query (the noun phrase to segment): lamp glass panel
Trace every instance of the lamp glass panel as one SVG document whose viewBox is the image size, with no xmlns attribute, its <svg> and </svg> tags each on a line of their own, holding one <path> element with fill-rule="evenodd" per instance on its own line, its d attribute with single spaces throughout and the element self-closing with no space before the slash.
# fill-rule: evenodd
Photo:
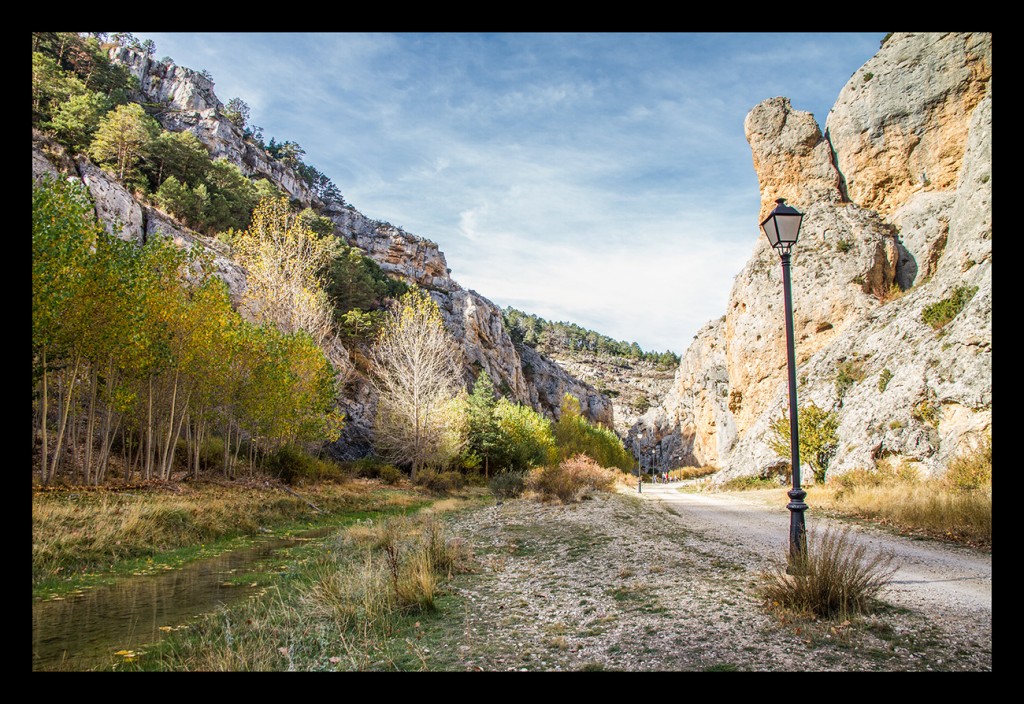
<svg viewBox="0 0 1024 704">
<path fill-rule="evenodd" d="M 778 238 L 782 243 L 792 244 L 796 242 L 798 237 L 802 216 L 800 215 L 780 215 L 775 216 L 774 220 L 778 223 Z"/>
<path fill-rule="evenodd" d="M 775 215 L 771 216 L 761 225 L 772 247 L 777 247 L 779 240 L 779 233 Z"/>
</svg>

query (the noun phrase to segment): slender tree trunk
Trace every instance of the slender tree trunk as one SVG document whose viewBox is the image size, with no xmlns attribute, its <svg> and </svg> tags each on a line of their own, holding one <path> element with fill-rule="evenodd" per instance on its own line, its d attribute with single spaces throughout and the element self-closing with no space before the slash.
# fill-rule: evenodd
<svg viewBox="0 0 1024 704">
<path fill-rule="evenodd" d="M 241 446 L 241 427 L 236 425 L 236 446 L 234 456 L 232 460 L 232 467 L 235 467 L 237 464 L 237 460 L 238 456 Z"/>
<path fill-rule="evenodd" d="M 201 452 L 203 436 L 203 423 L 197 418 L 195 429 L 194 448 L 194 461 L 193 478 L 198 479 L 200 467 Z"/>
<path fill-rule="evenodd" d="M 185 427 L 186 457 L 186 472 L 189 477 L 193 476 L 193 464 L 192 462 L 194 450 L 192 440 L 193 435 L 192 430 L 191 418 L 186 418 Z"/>
<path fill-rule="evenodd" d="M 66 397 L 63 401 L 63 407 L 55 446 L 53 462 L 52 461 L 49 482 L 54 478 L 60 458 L 61 450 L 69 413 L 71 401 L 73 395 L 73 385 L 78 369 L 80 361 L 80 355 L 76 354 L 74 367 L 71 380 L 72 388 L 66 393 Z"/>
<path fill-rule="evenodd" d="M 41 476 L 41 480 L 44 485 L 48 483 L 47 469 L 48 459 L 48 436 L 47 432 L 48 420 L 48 388 L 47 383 L 48 377 L 46 363 L 46 348 L 44 344 L 42 351 L 43 374 L 42 381 L 42 455 L 40 464 Z"/>
<path fill-rule="evenodd" d="M 225 423 L 223 454 L 223 470 L 225 478 L 230 478 L 230 436 L 231 424 L 230 419 L 227 419 Z"/>
<path fill-rule="evenodd" d="M 94 364 L 91 375 L 91 383 L 89 409 L 88 411 L 85 438 L 86 442 L 83 471 L 86 485 L 90 483 L 94 441 L 96 408 L 98 391 L 98 372 Z"/>
<path fill-rule="evenodd" d="M 111 447 L 121 422 L 120 415 L 113 431 L 105 435 L 103 443 L 102 450 L 96 475 L 96 486 L 100 485 L 105 479 L 106 470 L 107 470 Z"/>
<path fill-rule="evenodd" d="M 168 418 L 168 427 L 163 450 L 160 468 L 161 478 L 165 480 L 169 479 L 169 469 L 168 456 L 170 448 L 172 434 L 174 429 L 174 419 L 177 389 L 178 389 L 179 370 L 175 369 L 174 383 L 172 389 L 172 395 L 170 411 Z"/>
<path fill-rule="evenodd" d="M 186 398 L 182 406 L 181 416 L 178 422 L 169 454 L 169 460 L 166 469 L 166 479 L 170 479 L 174 461 L 178 439 L 180 438 L 181 429 L 187 415 L 190 392 L 186 394 Z M 173 421 L 173 416 L 171 420 Z"/>
<path fill-rule="evenodd" d="M 152 456 L 153 450 L 152 446 L 153 426 L 153 415 L 152 408 L 153 404 L 152 375 L 150 375 L 148 385 L 148 393 L 146 441 L 145 478 L 147 480 L 151 479 L 152 463 Z"/>
<path fill-rule="evenodd" d="M 108 401 L 106 405 L 100 445 L 101 449 L 101 455 L 98 463 L 96 479 L 96 485 L 100 484 L 105 474 L 113 439 L 116 435 L 116 426 L 111 433 L 111 423 L 114 413 L 112 393 L 108 391 Z M 108 390 L 112 390 L 115 384 L 113 357 L 111 356 L 108 360 L 107 386 Z M 118 426 L 121 421 L 118 417 Z"/>
</svg>

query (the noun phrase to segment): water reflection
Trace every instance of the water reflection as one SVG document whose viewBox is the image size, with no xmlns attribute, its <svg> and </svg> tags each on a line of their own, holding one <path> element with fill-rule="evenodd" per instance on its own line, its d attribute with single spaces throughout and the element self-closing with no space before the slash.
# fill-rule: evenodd
<svg viewBox="0 0 1024 704">
<path fill-rule="evenodd" d="M 269 541 L 252 548 L 227 553 L 160 574 L 126 578 L 113 585 L 93 588 L 77 595 L 68 595 L 61 601 L 46 601 L 33 604 L 33 670 L 86 670 L 108 666 L 118 659 L 113 654 L 120 650 L 139 650 L 142 646 L 158 641 L 165 633 L 160 627 L 175 627 L 187 623 L 190 619 L 253 593 L 257 589 L 244 582 L 239 586 L 225 586 L 226 581 L 235 582 L 259 561 L 286 547 L 329 533 L 332 529 L 318 529 L 293 538 Z"/>
</svg>

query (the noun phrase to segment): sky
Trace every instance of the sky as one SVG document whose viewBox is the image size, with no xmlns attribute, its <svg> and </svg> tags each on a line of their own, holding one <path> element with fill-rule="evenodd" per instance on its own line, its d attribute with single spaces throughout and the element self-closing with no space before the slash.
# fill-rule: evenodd
<svg viewBox="0 0 1024 704">
<path fill-rule="evenodd" d="M 264 140 L 295 141 L 306 151 L 303 160 L 331 178 L 347 201 L 367 217 L 386 221 L 438 244 L 456 281 L 502 307 L 511 306 L 550 320 L 572 322 L 647 350 L 683 353 L 700 327 L 724 314 L 733 280 L 751 254 L 758 237 L 759 187 L 742 125 L 749 110 L 767 98 L 787 96 L 795 109 L 812 113 L 821 127 L 846 81 L 878 50 L 885 33 L 682 33 L 488 34 L 466 33 L 132 33 L 156 43 L 155 58 L 170 57 L 176 64 L 212 74 L 218 99 L 242 98 L 250 107 L 250 123 L 263 128 Z"/>
</svg>

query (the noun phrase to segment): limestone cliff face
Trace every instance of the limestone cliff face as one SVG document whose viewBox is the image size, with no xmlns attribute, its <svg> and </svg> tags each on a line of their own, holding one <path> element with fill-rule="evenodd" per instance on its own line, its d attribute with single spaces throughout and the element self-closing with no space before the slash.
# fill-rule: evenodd
<svg viewBox="0 0 1024 704">
<path fill-rule="evenodd" d="M 745 124 L 763 196 L 758 223 L 779 196 L 805 213 L 800 239 L 793 251 L 792 276 L 799 405 L 812 403 L 838 413 L 840 442 L 830 472 L 872 466 L 887 455 L 910 460 L 924 472 L 940 473 L 951 458 L 981 441 L 991 424 L 991 35 L 896 35 L 846 84 L 827 124 L 835 168 L 823 158 L 828 146 L 808 114 L 796 112 L 785 98 L 768 99 L 752 110 Z M 789 461 L 772 453 L 764 439 L 770 422 L 789 408 L 780 259 L 752 222 L 753 254 L 734 282 L 724 318 L 704 328 L 684 356 L 672 392 L 629 433 L 636 449 L 647 449 L 652 441 L 662 468 L 679 463 L 718 465 L 720 479 L 762 473 Z M 959 286 L 977 290 L 962 311 L 938 331 L 921 318 L 927 306 L 949 298 Z M 931 175 L 926 182 L 909 179 L 921 163 Z"/>
<path fill-rule="evenodd" d="M 626 438 L 629 431 L 654 403 L 658 403 L 668 392 L 672 385 L 675 368 L 650 361 L 609 355 L 586 351 L 547 350 L 543 353 L 573 377 L 586 382 L 611 400 L 612 429 L 622 438 Z"/>
<path fill-rule="evenodd" d="M 917 191 L 947 192 L 956 188 L 972 113 L 987 93 L 991 75 L 991 35 L 980 33 L 895 33 L 886 40 L 882 49 L 853 76 L 841 92 L 827 119 L 826 133 L 835 151 L 837 167 L 844 180 L 849 199 L 889 217 Z"/>
<path fill-rule="evenodd" d="M 154 116 L 169 131 L 191 130 L 215 157 L 225 157 L 252 178 L 266 178 L 307 207 L 316 207 L 335 223 L 335 234 L 361 250 L 390 274 L 429 290 L 441 309 L 447 327 L 462 347 L 466 382 L 470 383 L 481 368 L 508 397 L 556 418 L 563 394 L 572 393 L 580 399 L 583 410 L 593 420 L 612 426 L 612 403 L 588 384 L 573 377 L 556 364 L 526 348 L 522 357 L 504 328 L 500 308 L 475 292 L 465 290 L 451 278 L 445 257 L 435 243 L 389 224 L 367 218 L 348 204 L 320 201 L 299 175 L 244 138 L 242 131 L 222 115 L 222 105 L 214 93 L 212 81 L 201 73 L 169 63 L 156 62 L 139 50 L 113 48 L 111 58 L 129 68 L 140 84 L 138 100 L 161 107 Z M 38 179 L 45 175 L 79 179 L 87 186 L 96 206 L 97 214 L 114 236 L 140 242 L 159 232 L 186 246 L 197 243 L 211 252 L 219 273 L 226 281 L 236 302 L 245 290 L 245 272 L 232 261 L 221 243 L 189 230 L 151 204 L 141 201 L 86 157 L 67 155 L 58 143 L 33 130 L 33 178 Z M 352 446 L 339 453 L 357 456 L 370 446 L 375 399 L 366 378 L 367 363 L 358 350 L 347 350 L 339 346 L 329 354 L 348 379 L 340 403 L 350 418 L 342 442 Z"/>
</svg>

